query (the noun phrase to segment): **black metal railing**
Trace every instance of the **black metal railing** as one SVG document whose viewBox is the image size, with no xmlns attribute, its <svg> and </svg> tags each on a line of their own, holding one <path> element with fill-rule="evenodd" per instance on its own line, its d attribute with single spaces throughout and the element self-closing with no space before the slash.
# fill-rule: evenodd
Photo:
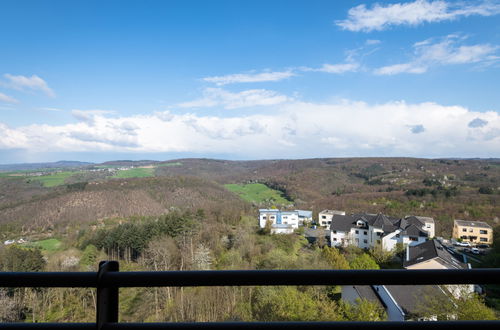
<svg viewBox="0 0 500 330">
<path fill-rule="evenodd" d="M 89 287 L 97 289 L 96 316 L 96 323 L 0 323 L 0 329 L 91 329 L 95 330 L 118 329 L 185 329 L 291 329 L 393 329 L 403 327 L 407 329 L 453 329 L 466 328 L 470 330 L 500 329 L 500 321 L 393 322 L 388 321 L 382 322 L 235 322 L 169 323 L 118 323 L 119 288 L 128 287 L 244 286 L 294 285 L 399 285 L 454 284 L 500 284 L 500 269 L 434 270 L 273 270 L 194 271 L 133 272 L 119 272 L 119 264 L 115 261 L 100 262 L 98 272 L 52 272 L 20 273 L 12 272 L 0 273 L 0 287 Z"/>
</svg>

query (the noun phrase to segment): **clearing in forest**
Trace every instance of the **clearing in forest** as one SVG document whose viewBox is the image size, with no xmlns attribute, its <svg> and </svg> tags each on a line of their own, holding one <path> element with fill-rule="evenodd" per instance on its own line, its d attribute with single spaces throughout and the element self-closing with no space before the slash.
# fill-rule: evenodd
<svg viewBox="0 0 500 330">
<path fill-rule="evenodd" d="M 281 192 L 270 188 L 264 184 L 256 183 L 250 184 L 225 184 L 224 187 L 234 193 L 238 194 L 243 200 L 259 204 L 266 203 L 270 203 L 282 205 L 287 205 L 293 203 L 282 196 Z"/>
</svg>

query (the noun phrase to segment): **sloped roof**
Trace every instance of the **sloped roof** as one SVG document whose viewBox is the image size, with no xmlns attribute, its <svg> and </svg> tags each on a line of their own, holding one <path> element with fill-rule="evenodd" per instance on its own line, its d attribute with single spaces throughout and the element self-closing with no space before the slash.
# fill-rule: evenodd
<svg viewBox="0 0 500 330">
<path fill-rule="evenodd" d="M 385 287 L 397 303 L 402 309 L 406 315 L 415 315 L 421 312 L 426 303 L 428 298 L 449 299 L 449 298 L 438 285 L 386 285 Z"/>
<path fill-rule="evenodd" d="M 475 227 L 480 228 L 485 228 L 492 229 L 492 227 L 486 223 L 485 222 L 473 221 L 458 220 L 454 220 L 455 223 L 461 226 Z"/>
<path fill-rule="evenodd" d="M 408 248 L 409 260 L 404 259 L 403 265 L 405 268 L 410 266 L 430 260 L 435 259 L 449 269 L 467 269 L 468 265 L 464 263 L 453 255 L 447 251 L 447 250 L 441 243 L 436 240 L 430 240 L 415 246 L 411 246 Z"/>
</svg>

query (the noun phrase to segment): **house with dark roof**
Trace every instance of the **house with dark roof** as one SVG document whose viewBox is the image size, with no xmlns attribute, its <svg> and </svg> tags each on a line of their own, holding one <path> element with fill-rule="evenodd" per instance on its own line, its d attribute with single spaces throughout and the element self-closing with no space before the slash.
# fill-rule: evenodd
<svg viewBox="0 0 500 330">
<path fill-rule="evenodd" d="M 450 251 L 437 240 L 431 240 L 415 246 L 407 246 L 406 251 L 405 258 L 403 262 L 403 267 L 407 269 L 469 269 L 470 265 L 464 261 L 464 255 Z"/>
<path fill-rule="evenodd" d="M 407 269 L 471 269 L 470 264 L 466 263 L 464 255 L 449 250 L 438 241 L 436 240 L 430 240 L 426 242 L 415 246 L 408 246 L 406 249 L 406 255 L 402 266 Z M 482 291 L 480 287 L 476 285 L 459 284 L 457 285 L 445 285 L 446 289 L 457 298 L 473 293 L 475 291 L 480 292 Z"/>
<path fill-rule="evenodd" d="M 355 303 L 357 299 L 365 299 L 383 307 L 386 311 L 389 321 L 429 320 L 428 316 L 424 318 L 423 313 L 425 306 L 429 299 L 438 300 L 449 299 L 447 292 L 439 286 L 435 285 L 382 285 L 354 286 L 342 286 L 342 299 L 350 303 Z"/>
<path fill-rule="evenodd" d="M 407 245 L 416 245 L 424 242 L 434 235 L 434 222 L 432 218 L 410 216 L 400 219 L 387 216 L 383 214 L 368 214 L 339 215 L 333 215 L 330 227 L 330 232 L 331 246 L 341 246 L 354 245 L 363 248 L 380 247 L 385 250 L 389 251 L 395 248 L 397 243 L 401 243 Z"/>
</svg>

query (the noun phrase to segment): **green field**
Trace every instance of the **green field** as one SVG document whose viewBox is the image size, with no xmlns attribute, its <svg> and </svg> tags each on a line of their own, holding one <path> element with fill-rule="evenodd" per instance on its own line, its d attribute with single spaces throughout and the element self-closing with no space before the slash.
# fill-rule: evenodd
<svg viewBox="0 0 500 330">
<path fill-rule="evenodd" d="M 180 162 L 173 162 L 171 163 L 166 163 L 155 165 L 158 167 L 169 167 L 178 166 L 182 166 L 182 163 Z"/>
<path fill-rule="evenodd" d="M 40 181 L 43 185 L 45 187 L 52 187 L 64 184 L 65 183 L 65 179 L 79 172 L 71 172 L 65 171 L 67 172 L 59 172 L 52 174 L 34 177 L 30 177 L 31 180 L 35 180 Z"/>
<path fill-rule="evenodd" d="M 120 170 L 111 178 L 137 178 L 150 177 L 154 176 L 154 168 L 130 168 L 132 169 L 124 170 Z"/>
<path fill-rule="evenodd" d="M 61 241 L 57 239 L 53 238 L 49 238 L 51 239 L 48 239 L 32 242 L 26 244 L 26 246 L 31 247 L 38 247 L 46 251 L 51 252 L 55 251 L 59 249 L 61 245 Z"/>
<path fill-rule="evenodd" d="M 270 188 L 263 184 L 254 183 L 256 184 L 228 184 L 224 185 L 226 189 L 239 195 L 243 200 L 259 204 L 264 203 L 270 203 L 283 205 L 287 205 L 293 202 L 286 200 L 279 191 Z"/>
</svg>

